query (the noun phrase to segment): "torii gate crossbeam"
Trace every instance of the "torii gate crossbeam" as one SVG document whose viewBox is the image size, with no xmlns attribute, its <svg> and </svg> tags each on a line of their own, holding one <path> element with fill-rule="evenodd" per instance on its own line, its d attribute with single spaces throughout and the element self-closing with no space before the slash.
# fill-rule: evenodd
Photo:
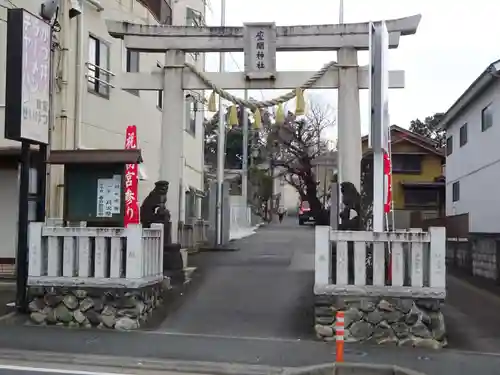
<svg viewBox="0 0 500 375">
<path fill-rule="evenodd" d="M 112 37 L 124 39 L 126 48 L 146 52 L 162 52 L 166 50 L 181 50 L 185 52 L 241 52 L 245 49 L 244 34 L 244 27 L 197 27 L 144 25 L 113 21 L 107 21 L 108 30 Z M 359 50 L 368 50 L 369 22 L 364 23 L 301 26 L 284 26 L 276 27 L 276 51 L 325 51 L 338 50 L 342 48 L 353 48 Z M 409 17 L 385 21 L 389 34 L 389 48 L 398 48 L 400 36 L 415 34 L 421 18 L 421 14 Z"/>
</svg>

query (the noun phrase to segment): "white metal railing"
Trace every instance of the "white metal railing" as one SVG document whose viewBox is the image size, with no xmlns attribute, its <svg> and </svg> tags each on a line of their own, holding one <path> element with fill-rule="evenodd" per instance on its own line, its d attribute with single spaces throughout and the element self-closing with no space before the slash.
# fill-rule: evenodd
<svg viewBox="0 0 500 375">
<path fill-rule="evenodd" d="M 150 229 L 143 229 L 141 225 L 130 225 L 126 228 L 112 228 L 68 227 L 49 226 L 40 222 L 31 222 L 29 228 L 29 262 L 28 285 L 36 286 L 84 286 L 118 288 L 136 288 L 155 283 L 163 280 L 163 225 L 154 223 Z"/>
<path fill-rule="evenodd" d="M 446 248 L 446 230 L 441 227 L 431 227 L 428 232 L 407 231 L 378 233 L 362 231 L 336 231 L 327 226 L 317 226 L 315 236 L 315 294 L 329 294 L 363 296 L 410 297 L 417 298 L 445 298 L 446 266 L 445 262 Z"/>
<path fill-rule="evenodd" d="M 94 64 L 88 61 L 85 64 L 85 65 L 88 71 L 92 72 L 93 74 L 86 73 L 85 76 L 89 82 L 93 83 L 96 81 L 102 84 L 111 88 L 115 88 L 115 86 L 114 85 L 110 83 L 111 77 L 115 77 L 115 74 L 111 71 Z M 97 72 L 101 73 L 101 72 L 108 76 L 108 80 L 100 80 L 102 79 L 96 77 Z"/>
</svg>

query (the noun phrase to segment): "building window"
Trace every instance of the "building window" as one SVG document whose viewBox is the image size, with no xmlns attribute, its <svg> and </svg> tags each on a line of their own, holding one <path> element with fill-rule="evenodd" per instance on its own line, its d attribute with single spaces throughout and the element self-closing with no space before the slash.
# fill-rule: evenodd
<svg viewBox="0 0 500 375">
<path fill-rule="evenodd" d="M 452 183 L 452 201 L 455 202 L 459 200 L 460 198 L 460 185 L 459 181 Z"/>
<path fill-rule="evenodd" d="M 196 118 L 197 104 L 196 100 L 193 96 L 189 95 L 188 95 L 185 102 L 186 108 L 186 129 L 193 137 L 196 136 Z"/>
<path fill-rule="evenodd" d="M 200 27 L 203 26 L 203 18 L 202 13 L 199 12 L 191 8 L 187 7 L 186 8 L 186 26 L 196 27 Z M 194 52 L 190 54 L 195 62 L 199 59 L 199 52 Z"/>
<path fill-rule="evenodd" d="M 430 207 L 434 207 L 438 206 L 438 189 L 427 189 L 423 188 L 415 189 L 404 189 L 404 197 L 405 207 L 409 208 L 416 207 L 424 207 L 422 206 Z"/>
<path fill-rule="evenodd" d="M 195 191 L 190 188 L 189 190 L 185 192 L 185 222 L 189 224 L 192 220 L 196 218 L 196 204 L 197 198 L 195 192 Z"/>
<path fill-rule="evenodd" d="M 421 155 L 403 154 L 397 154 L 393 155 L 392 162 L 392 169 L 393 173 L 407 173 L 416 174 L 421 172 L 421 163 L 422 159 Z"/>
<path fill-rule="evenodd" d="M 459 141 L 460 147 L 464 146 L 467 143 L 468 139 L 468 134 L 467 129 L 468 131 L 467 123 L 466 123 L 460 128 Z"/>
<path fill-rule="evenodd" d="M 157 108 L 161 110 L 163 107 L 163 90 L 159 90 L 158 92 L 157 99 Z"/>
<path fill-rule="evenodd" d="M 452 154 L 453 150 L 453 137 L 451 136 L 447 138 L 446 143 L 446 155 L 448 156 Z"/>
<path fill-rule="evenodd" d="M 160 1 L 161 4 L 160 9 L 160 16 L 159 23 L 163 25 L 172 25 L 172 9 L 168 3 L 167 1 Z"/>
<path fill-rule="evenodd" d="M 493 124 L 493 111 L 490 104 L 482 110 L 481 115 L 481 129 L 483 132 L 490 128 Z"/>
<path fill-rule="evenodd" d="M 161 110 L 163 107 L 163 90 L 159 90 L 157 94 L 157 108 Z M 162 66 L 158 61 L 157 66 L 157 67 L 161 69 L 162 67 Z"/>
<path fill-rule="evenodd" d="M 88 90 L 107 98 L 110 92 L 110 78 L 112 74 L 109 69 L 110 68 L 109 47 L 107 43 L 91 35 L 90 34 L 89 39 L 87 70 Z"/>
<path fill-rule="evenodd" d="M 127 49 L 126 54 L 126 72 L 135 73 L 139 72 L 140 64 L 140 54 L 138 51 L 134 51 Z M 124 90 L 126 91 L 134 95 L 140 96 L 139 95 L 139 90 Z"/>
<path fill-rule="evenodd" d="M 156 20 L 159 23 L 163 25 L 172 25 L 172 9 L 170 5 L 171 1 L 167 0 L 137 0 L 148 9 Z"/>
<path fill-rule="evenodd" d="M 200 27 L 203 26 L 203 18 L 202 13 L 188 7 L 186 7 L 186 26 L 196 27 Z"/>
</svg>

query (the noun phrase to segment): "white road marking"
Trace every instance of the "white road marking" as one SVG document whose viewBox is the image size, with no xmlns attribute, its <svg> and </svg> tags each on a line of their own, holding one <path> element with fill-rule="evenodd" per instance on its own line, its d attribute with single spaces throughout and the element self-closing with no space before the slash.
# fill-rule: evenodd
<svg viewBox="0 0 500 375">
<path fill-rule="evenodd" d="M 88 375 L 113 375 L 124 374 L 121 372 L 112 373 L 104 372 L 98 372 L 78 370 L 66 369 L 54 368 L 36 367 L 13 365 L 4 365 L 0 364 L 0 370 L 22 371 L 27 372 L 55 373 L 60 374 Z"/>
<path fill-rule="evenodd" d="M 267 337 L 241 336 L 222 335 L 212 334 L 207 334 L 187 333 L 167 331 L 135 331 L 136 333 L 147 334 L 153 334 L 173 336 L 190 337 L 197 338 L 195 337 L 206 338 L 223 339 L 232 340 L 236 339 L 241 340 L 252 340 L 263 341 L 286 342 L 319 342 L 319 341 L 298 338 L 296 339 L 289 338 Z"/>
</svg>

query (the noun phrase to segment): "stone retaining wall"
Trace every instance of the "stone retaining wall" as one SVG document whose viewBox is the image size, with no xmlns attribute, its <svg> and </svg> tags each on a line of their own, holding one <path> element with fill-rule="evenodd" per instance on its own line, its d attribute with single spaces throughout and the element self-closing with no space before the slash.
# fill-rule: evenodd
<svg viewBox="0 0 500 375">
<path fill-rule="evenodd" d="M 419 300 L 396 298 L 369 298 L 330 296 L 316 296 L 315 307 L 315 330 L 318 337 L 326 341 L 335 340 L 335 317 L 337 311 L 345 311 L 345 342 L 361 342 L 432 348 L 438 349 L 446 346 L 446 334 L 444 318 L 441 312 L 441 301 L 435 300 Z"/>
<path fill-rule="evenodd" d="M 162 302 L 162 292 L 168 288 L 167 281 L 150 286 L 134 290 L 117 289 L 111 290 L 99 288 L 86 288 L 82 287 L 66 288 L 45 287 L 29 288 L 30 299 L 29 307 L 30 313 L 29 323 L 39 325 L 52 325 L 89 328 L 93 327 L 110 329 L 127 330 L 137 329 L 146 322 L 153 312 Z"/>
<path fill-rule="evenodd" d="M 491 279 L 496 280 L 498 276 L 497 273 L 497 241 L 493 238 L 474 238 L 471 240 L 472 250 L 472 263 L 473 275 L 480 276 Z"/>
</svg>

